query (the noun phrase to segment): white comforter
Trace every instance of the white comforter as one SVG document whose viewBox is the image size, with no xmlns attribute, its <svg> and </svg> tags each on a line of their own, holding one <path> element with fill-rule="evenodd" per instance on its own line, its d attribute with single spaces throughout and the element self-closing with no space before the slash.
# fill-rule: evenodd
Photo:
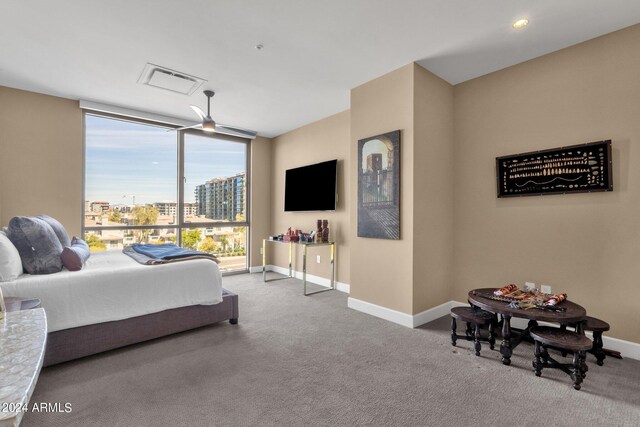
<svg viewBox="0 0 640 427">
<path fill-rule="evenodd" d="M 39 297 L 46 314 L 50 332 L 92 324 L 123 319 L 190 305 L 213 305 L 222 301 L 221 273 L 216 263 L 210 260 L 201 259 L 154 266 L 141 265 L 120 251 L 109 251 L 98 253 L 93 253 L 82 270 L 71 273 L 65 269 L 58 273 L 46 275 L 22 275 L 16 281 L 0 283 L 4 296 Z"/>
</svg>

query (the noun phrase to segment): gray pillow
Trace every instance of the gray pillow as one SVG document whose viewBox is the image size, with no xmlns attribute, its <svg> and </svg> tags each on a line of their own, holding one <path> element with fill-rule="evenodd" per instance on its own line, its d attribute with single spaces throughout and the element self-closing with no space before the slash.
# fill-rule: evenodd
<svg viewBox="0 0 640 427">
<path fill-rule="evenodd" d="M 13 217 L 9 223 L 8 230 L 8 236 L 20 254 L 22 265 L 25 272 L 31 274 L 48 274 L 61 271 L 63 265 L 61 260 L 62 246 L 57 236 L 49 224 L 41 219 L 30 217 Z"/>
<path fill-rule="evenodd" d="M 61 256 L 63 264 L 69 271 L 78 271 L 82 269 L 86 261 L 90 255 L 90 250 L 88 244 L 84 241 L 74 236 L 71 243 L 71 246 L 64 247 Z"/>
<path fill-rule="evenodd" d="M 63 247 L 72 245 L 71 244 L 69 237 L 63 225 L 57 220 L 47 215 L 39 215 L 35 218 L 39 218 L 49 224 L 55 233 Z"/>
</svg>

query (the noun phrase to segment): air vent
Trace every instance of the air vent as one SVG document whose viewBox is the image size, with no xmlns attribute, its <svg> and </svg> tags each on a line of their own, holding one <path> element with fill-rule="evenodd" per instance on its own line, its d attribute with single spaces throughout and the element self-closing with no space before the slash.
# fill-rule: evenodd
<svg viewBox="0 0 640 427">
<path fill-rule="evenodd" d="M 164 67 L 149 63 L 147 63 L 137 83 L 139 83 L 166 90 L 187 95 L 193 94 L 206 80 L 198 77 Z"/>
</svg>

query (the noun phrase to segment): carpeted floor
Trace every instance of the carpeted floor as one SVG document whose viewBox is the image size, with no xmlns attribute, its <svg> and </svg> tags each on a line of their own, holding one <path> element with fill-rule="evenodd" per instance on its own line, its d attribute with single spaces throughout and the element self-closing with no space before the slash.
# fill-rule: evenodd
<svg viewBox="0 0 640 427">
<path fill-rule="evenodd" d="M 262 283 L 260 274 L 224 277 L 224 286 L 240 295 L 240 323 L 234 327 L 227 322 L 44 369 L 30 403 L 71 403 L 71 413 L 26 413 L 22 426 L 366 426 L 535 426 L 547 424 L 557 426 L 637 426 L 640 422 L 640 361 L 607 358 L 604 367 L 598 367 L 590 354 L 587 361 L 590 369 L 581 391 L 573 390 L 569 376 L 556 370 L 545 370 L 539 379 L 531 372 L 532 346 L 524 343 L 515 350 L 511 367 L 500 364 L 499 353 L 484 346 L 481 358 L 473 354 L 470 343 L 463 341 L 455 348 L 450 345 L 448 317 L 413 330 L 346 308 L 348 295 L 336 291 L 303 297 L 300 280 L 290 279 Z"/>
</svg>

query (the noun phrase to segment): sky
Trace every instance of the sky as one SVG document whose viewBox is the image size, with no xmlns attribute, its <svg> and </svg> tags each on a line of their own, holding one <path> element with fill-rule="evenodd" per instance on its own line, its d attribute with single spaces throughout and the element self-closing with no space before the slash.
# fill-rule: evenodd
<svg viewBox="0 0 640 427">
<path fill-rule="evenodd" d="M 177 202 L 177 133 L 163 128 L 90 115 L 86 115 L 85 196 L 85 200 L 96 201 L 109 201 L 111 205 L 123 204 L 132 205 L 134 195 L 136 205 L 158 202 Z M 194 192 L 195 186 L 215 178 L 227 177 L 246 171 L 245 144 L 225 141 L 205 136 L 187 135 L 185 137 L 185 202 L 195 202 Z"/>
</svg>

